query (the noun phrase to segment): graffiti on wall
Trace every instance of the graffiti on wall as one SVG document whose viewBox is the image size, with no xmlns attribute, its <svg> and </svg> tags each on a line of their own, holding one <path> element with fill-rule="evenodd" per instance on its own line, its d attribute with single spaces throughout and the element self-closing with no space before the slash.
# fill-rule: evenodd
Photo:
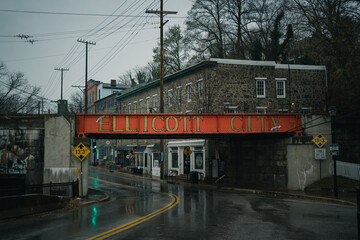
<svg viewBox="0 0 360 240">
<path fill-rule="evenodd" d="M 34 160 L 36 157 L 33 151 L 39 140 L 39 131 L 34 130 L 20 129 L 0 129 L 0 174 L 26 174 L 28 170 L 34 167 Z"/>
</svg>

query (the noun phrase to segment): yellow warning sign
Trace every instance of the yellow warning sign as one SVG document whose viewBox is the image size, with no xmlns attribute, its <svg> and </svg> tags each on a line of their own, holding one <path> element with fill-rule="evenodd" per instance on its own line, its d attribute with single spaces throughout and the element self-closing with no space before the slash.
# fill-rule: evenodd
<svg viewBox="0 0 360 240">
<path fill-rule="evenodd" d="M 188 157 L 192 154 L 192 152 L 190 148 L 191 147 L 187 147 L 184 151 L 185 156 Z"/>
<path fill-rule="evenodd" d="M 322 134 L 318 134 L 312 141 L 320 148 L 321 148 L 326 144 L 327 140 Z"/>
<path fill-rule="evenodd" d="M 90 151 L 83 143 L 79 143 L 74 149 L 72 152 L 80 161 L 83 161 L 85 158 L 90 152 Z"/>
</svg>

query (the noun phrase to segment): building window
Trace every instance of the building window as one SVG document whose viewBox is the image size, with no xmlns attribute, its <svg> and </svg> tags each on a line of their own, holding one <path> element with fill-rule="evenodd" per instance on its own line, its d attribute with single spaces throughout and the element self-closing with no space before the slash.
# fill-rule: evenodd
<svg viewBox="0 0 360 240">
<path fill-rule="evenodd" d="M 181 101 L 182 97 L 181 99 L 182 86 L 178 86 L 177 89 L 177 96 L 178 104 L 181 104 Z"/>
<path fill-rule="evenodd" d="M 256 113 L 266 113 L 267 107 L 256 107 Z"/>
<path fill-rule="evenodd" d="M 143 113 L 143 99 L 140 99 L 139 102 L 139 113 Z"/>
<path fill-rule="evenodd" d="M 199 98 L 202 99 L 203 95 L 204 88 L 204 84 L 203 79 L 199 79 L 201 80 L 198 80 L 198 90 Z"/>
<path fill-rule="evenodd" d="M 171 167 L 174 168 L 178 168 L 178 148 L 176 147 L 172 148 L 171 149 Z"/>
<path fill-rule="evenodd" d="M 150 97 L 147 97 L 146 100 L 146 112 L 149 113 L 150 113 Z"/>
<path fill-rule="evenodd" d="M 137 102 L 135 100 L 134 105 L 134 113 L 137 113 Z"/>
<path fill-rule="evenodd" d="M 276 79 L 276 92 L 277 98 L 285 98 L 285 79 L 280 79 L 276 78 L 275 81 Z"/>
<path fill-rule="evenodd" d="M 186 85 L 186 89 L 187 99 L 188 102 L 191 102 L 192 98 L 191 87 L 191 83 L 190 83 Z"/>
<path fill-rule="evenodd" d="M 131 113 L 131 103 L 129 103 L 128 106 L 128 113 Z"/>
<path fill-rule="evenodd" d="M 173 102 L 173 90 L 172 89 L 168 91 L 168 105 L 171 106 L 172 106 Z"/>
<path fill-rule="evenodd" d="M 239 107 L 235 106 L 229 106 L 228 109 L 228 113 L 237 113 L 237 108 Z"/>
<path fill-rule="evenodd" d="M 100 101 L 101 98 L 101 94 L 100 96 L 101 92 L 99 88 L 98 98 Z"/>
<path fill-rule="evenodd" d="M 256 78 L 256 94 L 258 98 L 265 98 L 266 94 L 265 96 L 265 82 L 266 78 Z"/>
<path fill-rule="evenodd" d="M 157 106 L 157 95 L 153 95 L 153 108 L 156 112 Z"/>
</svg>

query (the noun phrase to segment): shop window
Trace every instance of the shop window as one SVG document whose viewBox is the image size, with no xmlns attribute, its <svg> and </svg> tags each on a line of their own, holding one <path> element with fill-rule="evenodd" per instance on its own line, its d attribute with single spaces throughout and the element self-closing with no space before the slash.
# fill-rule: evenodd
<svg viewBox="0 0 360 240">
<path fill-rule="evenodd" d="M 178 168 L 178 149 L 176 146 L 175 148 L 171 148 L 171 167 L 174 168 Z"/>
<path fill-rule="evenodd" d="M 160 153 L 153 153 L 153 167 L 159 167 L 160 165 Z"/>
<path fill-rule="evenodd" d="M 204 160 L 203 147 L 195 147 L 194 150 L 194 157 L 195 165 L 195 169 L 199 170 L 203 170 L 204 168 Z"/>
</svg>

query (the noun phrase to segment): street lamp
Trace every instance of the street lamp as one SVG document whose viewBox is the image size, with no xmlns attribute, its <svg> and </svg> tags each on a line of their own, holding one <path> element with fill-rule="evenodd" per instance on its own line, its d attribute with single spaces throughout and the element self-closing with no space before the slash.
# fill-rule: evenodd
<svg viewBox="0 0 360 240">
<path fill-rule="evenodd" d="M 332 144 L 334 144 L 335 140 L 335 133 L 334 122 L 336 114 L 336 107 L 334 106 L 330 106 L 328 109 L 330 117 L 331 117 L 331 126 L 332 140 Z M 332 155 L 333 161 L 334 177 L 333 175 L 334 183 L 334 195 L 337 199 L 338 195 L 337 178 L 336 165 L 336 155 Z"/>
</svg>

